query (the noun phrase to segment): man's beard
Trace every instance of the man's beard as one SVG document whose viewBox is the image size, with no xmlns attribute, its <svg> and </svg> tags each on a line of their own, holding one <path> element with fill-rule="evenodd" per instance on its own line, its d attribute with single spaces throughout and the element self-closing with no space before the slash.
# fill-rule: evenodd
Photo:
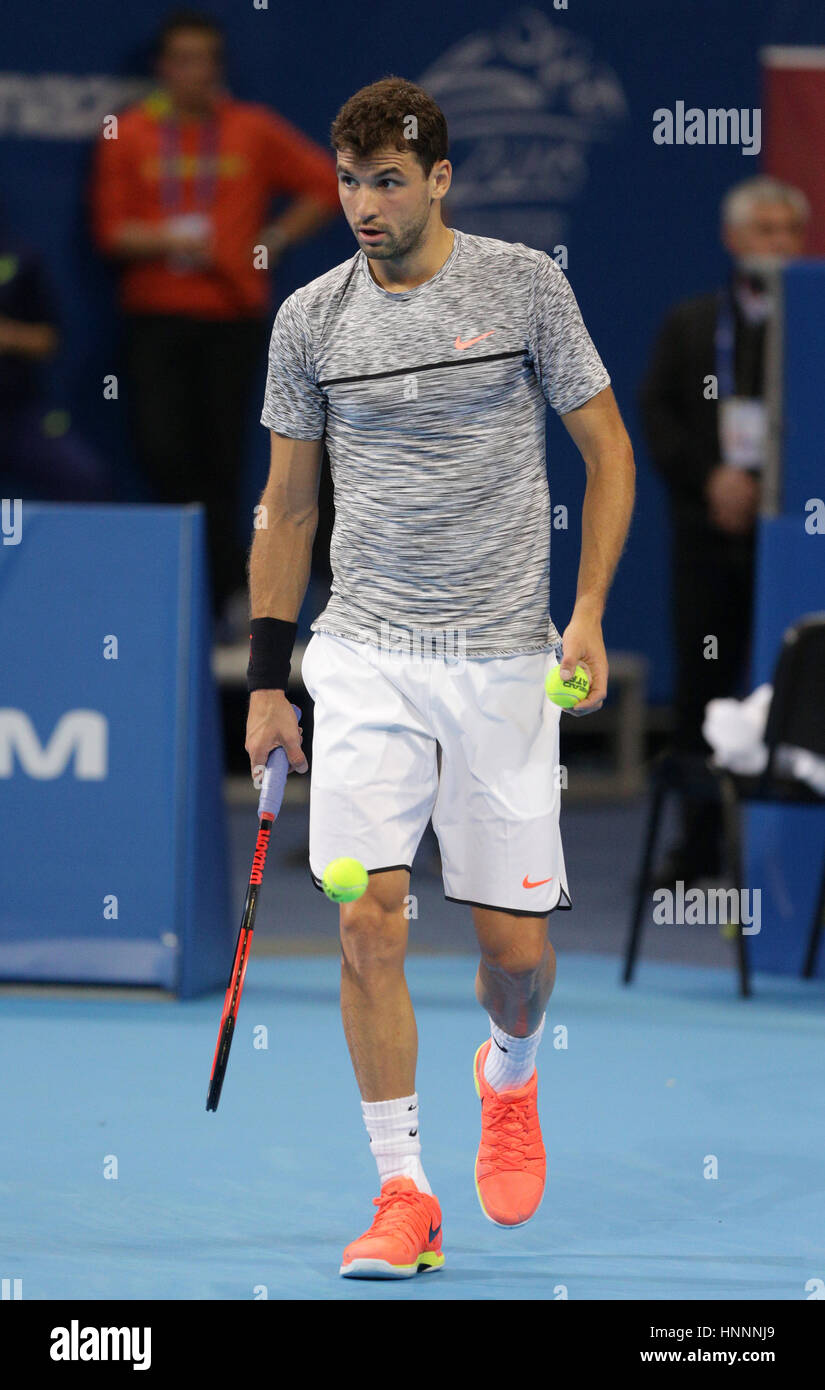
<svg viewBox="0 0 825 1390">
<path fill-rule="evenodd" d="M 384 243 L 377 247 L 363 246 L 362 249 L 370 259 L 380 259 L 395 260 L 403 258 L 413 251 L 420 241 L 428 220 L 429 211 L 417 222 L 406 227 L 397 234 L 385 233 Z"/>
</svg>

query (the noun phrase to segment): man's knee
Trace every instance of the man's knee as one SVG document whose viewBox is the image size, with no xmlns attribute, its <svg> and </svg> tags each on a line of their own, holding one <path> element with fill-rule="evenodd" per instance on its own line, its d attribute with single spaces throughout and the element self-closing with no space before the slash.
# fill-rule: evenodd
<svg viewBox="0 0 825 1390">
<path fill-rule="evenodd" d="M 382 875 L 372 877 L 364 895 L 354 902 L 340 905 L 340 934 L 343 958 L 346 966 L 359 975 L 365 975 L 403 969 L 408 933 L 408 924 L 403 912 L 404 894 L 394 885 L 376 880 L 386 878 Z"/>
<path fill-rule="evenodd" d="M 491 970 L 512 975 L 532 975 L 544 966 L 552 954 L 552 948 L 549 943 L 547 918 L 524 918 L 498 912 L 495 920 L 479 923 L 477 931 L 482 961 Z"/>
</svg>

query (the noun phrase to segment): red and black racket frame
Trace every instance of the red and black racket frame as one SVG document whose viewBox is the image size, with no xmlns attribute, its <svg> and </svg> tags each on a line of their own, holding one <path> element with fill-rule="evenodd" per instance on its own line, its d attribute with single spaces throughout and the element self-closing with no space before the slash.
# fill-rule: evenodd
<svg viewBox="0 0 825 1390">
<path fill-rule="evenodd" d="M 206 1101 L 206 1111 L 216 1111 L 220 1098 L 250 955 L 259 891 L 261 886 L 274 822 L 280 810 L 289 767 L 284 749 L 279 747 L 271 751 L 267 760 L 258 808 L 259 822 L 256 842 L 245 900 L 243 914 L 226 991 Z M 296 717 L 300 720 L 300 709 L 292 705 Z"/>
</svg>

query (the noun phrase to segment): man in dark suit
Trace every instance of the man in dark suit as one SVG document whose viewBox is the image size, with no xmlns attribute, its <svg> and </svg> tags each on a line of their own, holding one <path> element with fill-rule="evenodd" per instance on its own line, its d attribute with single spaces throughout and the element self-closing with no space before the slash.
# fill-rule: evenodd
<svg viewBox="0 0 825 1390">
<path fill-rule="evenodd" d="M 754 563 L 754 542 L 765 441 L 764 354 L 766 326 L 774 307 L 769 270 L 802 253 L 809 208 L 801 191 L 762 175 L 734 186 L 722 201 L 722 240 L 733 260 L 731 276 L 725 288 L 678 303 L 664 320 L 641 392 L 641 409 L 650 455 L 668 490 L 672 525 L 672 619 L 676 654 L 674 751 L 687 754 L 708 751 L 701 732 L 706 703 L 713 698 L 736 695 L 745 676 L 750 636 Z M 654 875 L 659 886 L 719 873 L 720 819 L 715 809 L 685 799 L 681 839 Z"/>
</svg>

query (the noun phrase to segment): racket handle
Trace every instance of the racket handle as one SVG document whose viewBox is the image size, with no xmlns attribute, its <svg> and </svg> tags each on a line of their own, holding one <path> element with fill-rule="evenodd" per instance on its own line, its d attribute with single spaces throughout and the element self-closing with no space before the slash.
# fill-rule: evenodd
<svg viewBox="0 0 825 1390">
<path fill-rule="evenodd" d="M 285 750 L 280 746 L 270 751 L 263 776 L 258 808 L 258 818 L 267 813 L 276 818 L 281 807 L 289 765 Z M 301 719 L 301 710 L 293 704 L 292 706 L 297 719 Z"/>
</svg>

